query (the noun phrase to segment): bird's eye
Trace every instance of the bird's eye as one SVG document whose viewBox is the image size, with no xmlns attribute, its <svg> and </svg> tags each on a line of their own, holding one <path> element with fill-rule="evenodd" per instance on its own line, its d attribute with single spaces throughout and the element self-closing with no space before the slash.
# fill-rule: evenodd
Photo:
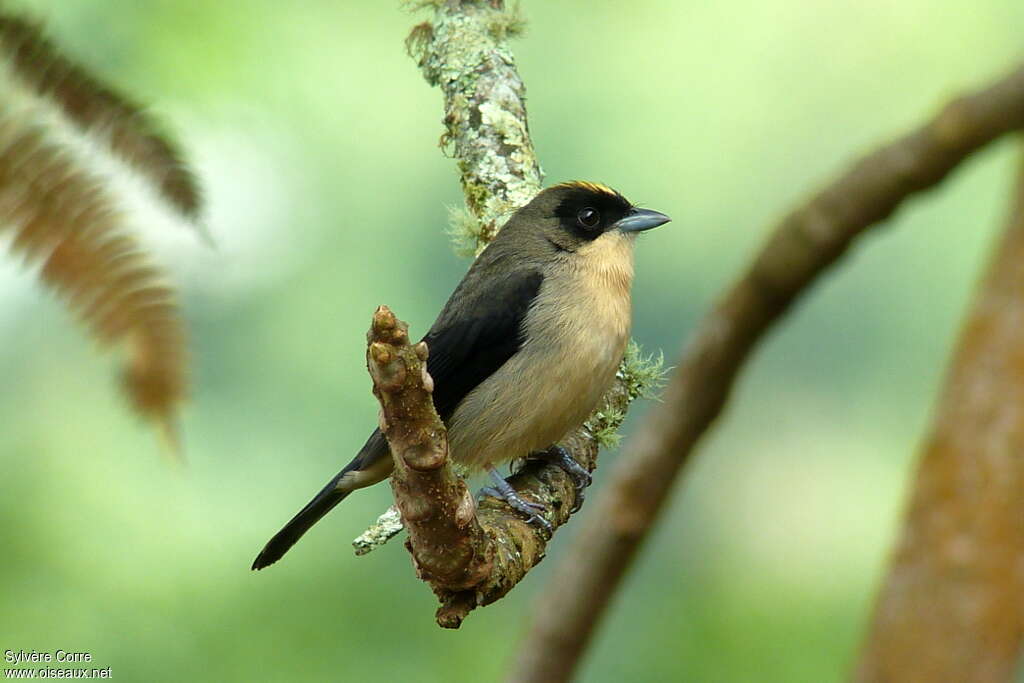
<svg viewBox="0 0 1024 683">
<path fill-rule="evenodd" d="M 591 207 L 587 207 L 580 210 L 577 214 L 577 220 L 580 226 L 589 229 L 595 228 L 600 222 L 600 213 L 595 209 Z"/>
</svg>

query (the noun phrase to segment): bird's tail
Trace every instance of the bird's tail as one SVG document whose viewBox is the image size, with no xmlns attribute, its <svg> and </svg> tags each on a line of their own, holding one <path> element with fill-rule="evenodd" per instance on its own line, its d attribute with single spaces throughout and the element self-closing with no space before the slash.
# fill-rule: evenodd
<svg viewBox="0 0 1024 683">
<path fill-rule="evenodd" d="M 389 475 L 392 462 L 387 444 L 380 432 L 376 430 L 355 458 L 343 469 L 301 510 L 268 542 L 253 562 L 252 569 L 259 570 L 276 562 L 315 524 L 354 490 L 380 481 Z"/>
</svg>

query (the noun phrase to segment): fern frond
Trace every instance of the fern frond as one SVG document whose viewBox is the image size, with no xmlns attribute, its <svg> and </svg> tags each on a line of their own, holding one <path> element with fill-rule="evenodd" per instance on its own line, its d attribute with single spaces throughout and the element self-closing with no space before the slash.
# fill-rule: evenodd
<svg viewBox="0 0 1024 683">
<path fill-rule="evenodd" d="M 0 13 L 0 59 L 8 65 L 19 80 L 39 97 L 50 100 L 83 132 L 106 145 L 112 153 L 134 168 L 149 181 L 155 192 L 184 217 L 192 221 L 197 221 L 201 207 L 201 196 L 196 181 L 182 161 L 180 150 L 159 128 L 155 120 L 138 105 L 93 77 L 81 67 L 63 55 L 53 43 L 45 37 L 39 26 L 21 17 Z"/>
<path fill-rule="evenodd" d="M 135 229 L 141 217 L 135 213 L 135 204 L 111 175 L 108 157 L 119 156 L 126 164 L 118 167 L 142 176 L 158 190 L 152 194 L 182 217 L 193 219 L 200 204 L 194 181 L 182 166 L 176 149 L 154 131 L 151 121 L 136 108 L 57 53 L 29 22 L 0 14 L 0 237 L 7 238 L 12 254 L 39 268 L 39 277 L 85 325 L 100 345 L 123 353 L 122 384 L 136 413 L 157 422 L 171 447 L 177 449 L 175 414 L 188 389 L 188 363 L 185 327 L 176 296 L 162 270 L 146 255 Z"/>
</svg>

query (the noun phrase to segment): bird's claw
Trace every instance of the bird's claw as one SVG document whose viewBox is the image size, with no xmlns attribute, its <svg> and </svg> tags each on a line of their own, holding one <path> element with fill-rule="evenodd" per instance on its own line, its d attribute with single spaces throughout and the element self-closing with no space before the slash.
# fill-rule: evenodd
<svg viewBox="0 0 1024 683">
<path fill-rule="evenodd" d="M 576 461 L 565 448 L 557 445 L 546 451 L 536 454 L 539 458 L 559 467 L 572 479 L 576 490 L 576 499 L 570 513 L 576 513 L 581 507 L 584 500 L 584 489 L 590 486 L 592 482 L 592 476 L 590 472 Z"/>
<path fill-rule="evenodd" d="M 486 496 L 490 496 L 505 502 L 513 509 L 525 515 L 528 523 L 539 526 L 545 530 L 549 536 L 553 533 L 553 525 L 541 515 L 548 510 L 544 505 L 526 500 L 520 496 L 510 484 L 495 472 L 491 472 L 495 482 L 495 487 L 485 487 L 481 489 L 480 493 Z"/>
</svg>

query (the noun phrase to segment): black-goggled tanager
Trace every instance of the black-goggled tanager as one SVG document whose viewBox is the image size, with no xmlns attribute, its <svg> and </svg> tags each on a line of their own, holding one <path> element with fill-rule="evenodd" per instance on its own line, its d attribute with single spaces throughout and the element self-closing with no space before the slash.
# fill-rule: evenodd
<svg viewBox="0 0 1024 683">
<path fill-rule="evenodd" d="M 670 221 L 668 215 L 634 206 L 619 193 L 601 184 L 571 181 L 544 190 L 513 215 L 468 270 L 424 339 L 429 349 L 427 368 L 434 381 L 433 403 L 447 428 L 451 459 L 469 468 L 489 470 L 497 486 L 485 492 L 502 497 L 537 523 L 547 526 L 547 521 L 535 514 L 539 505 L 521 499 L 496 471 L 496 465 L 523 457 L 548 457 L 568 471 L 580 487 L 589 483 L 589 474 L 556 443 L 581 424 L 596 408 L 612 382 L 629 338 L 635 235 Z M 262 550 L 251 567 L 259 570 L 279 560 L 311 526 L 353 491 L 388 478 L 394 464 L 386 441 L 379 429 L 374 431 L 362 449 Z"/>
</svg>

